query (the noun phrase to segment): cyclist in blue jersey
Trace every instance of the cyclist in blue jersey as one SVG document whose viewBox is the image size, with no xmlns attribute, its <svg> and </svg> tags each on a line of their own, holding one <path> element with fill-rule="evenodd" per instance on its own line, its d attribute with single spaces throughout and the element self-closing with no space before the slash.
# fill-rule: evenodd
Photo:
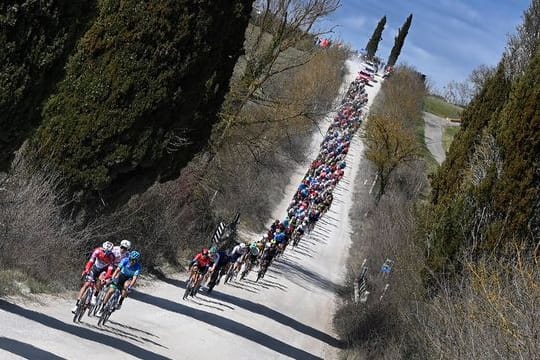
<svg viewBox="0 0 540 360">
<path fill-rule="evenodd" d="M 116 269 L 112 277 L 112 283 L 110 288 L 104 299 L 104 304 L 108 304 L 107 303 L 117 289 L 121 290 L 122 294 L 119 302 L 117 305 L 116 309 L 120 309 L 124 300 L 133 287 L 134 287 L 137 280 L 142 271 L 142 267 L 140 263 L 141 255 L 138 251 L 131 251 L 129 257 L 122 260 Z"/>
</svg>

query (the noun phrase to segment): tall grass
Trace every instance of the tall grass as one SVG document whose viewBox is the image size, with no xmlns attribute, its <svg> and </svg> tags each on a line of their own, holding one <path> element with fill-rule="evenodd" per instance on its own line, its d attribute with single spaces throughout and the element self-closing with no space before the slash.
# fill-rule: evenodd
<svg viewBox="0 0 540 360">
<path fill-rule="evenodd" d="M 463 108 L 449 103 L 437 97 L 433 96 L 427 96 L 424 98 L 423 109 L 425 111 L 431 113 L 444 118 L 448 118 L 455 119 L 460 118 Z"/>
</svg>

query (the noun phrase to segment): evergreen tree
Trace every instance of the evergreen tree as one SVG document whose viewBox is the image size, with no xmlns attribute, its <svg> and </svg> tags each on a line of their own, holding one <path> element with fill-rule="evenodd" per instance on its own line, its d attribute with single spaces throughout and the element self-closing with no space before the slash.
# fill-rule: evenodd
<svg viewBox="0 0 540 360">
<path fill-rule="evenodd" d="M 224 97 L 236 61 L 241 52 L 252 3 L 250 0 L 207 0 L 194 2 L 187 0 L 155 0 L 150 2 L 105 0 L 99 2 L 99 16 L 81 40 L 76 52 L 67 63 L 65 79 L 58 85 L 58 92 L 47 101 L 43 113 L 43 122 L 30 143 L 26 155 L 43 168 L 61 174 L 68 194 L 78 194 L 74 206 L 93 211 L 100 204 L 113 207 L 127 200 L 131 194 L 143 191 L 157 180 L 165 181 L 177 177 L 184 166 L 206 144 Z"/>
<path fill-rule="evenodd" d="M 29 135 L 41 122 L 42 105 L 51 93 L 64 74 L 64 66 L 76 43 L 96 15 L 96 2 L 92 0 L 65 0 L 47 1 L 27 0 L 2 0 L 0 6 L 0 172 L 8 170 L 14 153 Z"/>
<path fill-rule="evenodd" d="M 410 27 L 412 22 L 413 15 L 411 13 L 406 20 L 403 26 L 399 31 L 397 36 L 396 36 L 394 44 L 387 62 L 387 66 L 394 66 L 400 54 Z"/>
<path fill-rule="evenodd" d="M 371 37 L 366 46 L 367 57 L 368 59 L 372 59 L 375 55 L 379 44 L 382 39 L 382 33 L 384 29 L 386 22 L 386 16 L 383 16 L 378 23 Z"/>
</svg>

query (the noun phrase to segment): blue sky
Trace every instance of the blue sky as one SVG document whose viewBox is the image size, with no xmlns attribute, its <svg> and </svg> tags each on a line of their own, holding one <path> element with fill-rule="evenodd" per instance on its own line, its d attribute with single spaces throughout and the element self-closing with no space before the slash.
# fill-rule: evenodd
<svg viewBox="0 0 540 360">
<path fill-rule="evenodd" d="M 412 25 L 398 62 L 405 62 L 414 66 L 429 77 L 436 87 L 440 88 L 451 80 L 461 81 L 467 77 L 471 71 L 480 64 L 495 65 L 500 59 L 507 40 L 507 35 L 514 32 L 516 26 L 521 22 L 523 11 L 528 8 L 531 0 L 341 0 L 342 6 L 327 20 L 332 25 L 340 25 L 334 29 L 333 38 L 338 38 L 358 49 L 364 48 L 381 16 L 387 15 L 387 22 L 377 54 L 386 61 L 399 27 L 401 27 L 409 13 L 413 14 Z"/>
</svg>

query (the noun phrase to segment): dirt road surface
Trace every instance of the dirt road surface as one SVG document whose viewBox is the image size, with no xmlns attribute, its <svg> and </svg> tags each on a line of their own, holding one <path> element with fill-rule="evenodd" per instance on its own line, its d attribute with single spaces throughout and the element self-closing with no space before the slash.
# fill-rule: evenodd
<svg viewBox="0 0 540 360">
<path fill-rule="evenodd" d="M 340 344 L 332 328 L 332 316 L 336 307 L 335 287 L 343 280 L 351 230 L 348 215 L 351 208 L 354 180 L 363 181 L 358 173 L 363 148 L 360 139 L 356 135 L 348 156 L 345 176 L 335 192 L 332 208 L 318 223 L 311 235 L 303 238 L 298 248 L 293 251 L 288 250 L 281 260 L 274 263 L 263 280 L 255 283 L 256 273 L 252 272 L 246 280 L 234 282 L 230 285 L 218 285 L 209 297 L 203 291 L 195 298 L 182 301 L 185 274 L 178 274 L 165 281 L 156 281 L 138 288 L 119 311 L 112 314 L 110 323 L 103 327 L 97 327 L 97 319 L 85 316 L 82 323 L 73 323 L 70 309 L 73 303 L 72 293 L 63 297 L 41 296 L 36 299 L 0 299 L 0 359 L 24 358 L 39 359 L 134 359 L 185 359 L 218 357 L 222 359 L 336 359 Z M 283 200 L 274 213 L 277 218 L 283 218 L 288 204 L 309 164 L 302 164 L 291 179 L 290 185 L 282 192 Z M 348 61 L 349 73 L 342 88 L 344 92 L 361 66 L 358 62 Z M 323 133 L 314 133 L 312 145 L 312 157 L 316 156 Z M 380 77 L 378 82 L 367 88 L 370 106 L 380 86 Z M 329 126 L 332 113 L 323 126 Z"/>
<path fill-rule="evenodd" d="M 424 112 L 423 115 L 425 123 L 425 138 L 426 144 L 429 150 L 435 158 L 440 165 L 445 159 L 446 153 L 443 146 L 443 142 L 444 130 L 448 127 L 453 127 L 460 126 L 460 123 L 455 123 L 443 118 L 430 113 Z"/>
</svg>

